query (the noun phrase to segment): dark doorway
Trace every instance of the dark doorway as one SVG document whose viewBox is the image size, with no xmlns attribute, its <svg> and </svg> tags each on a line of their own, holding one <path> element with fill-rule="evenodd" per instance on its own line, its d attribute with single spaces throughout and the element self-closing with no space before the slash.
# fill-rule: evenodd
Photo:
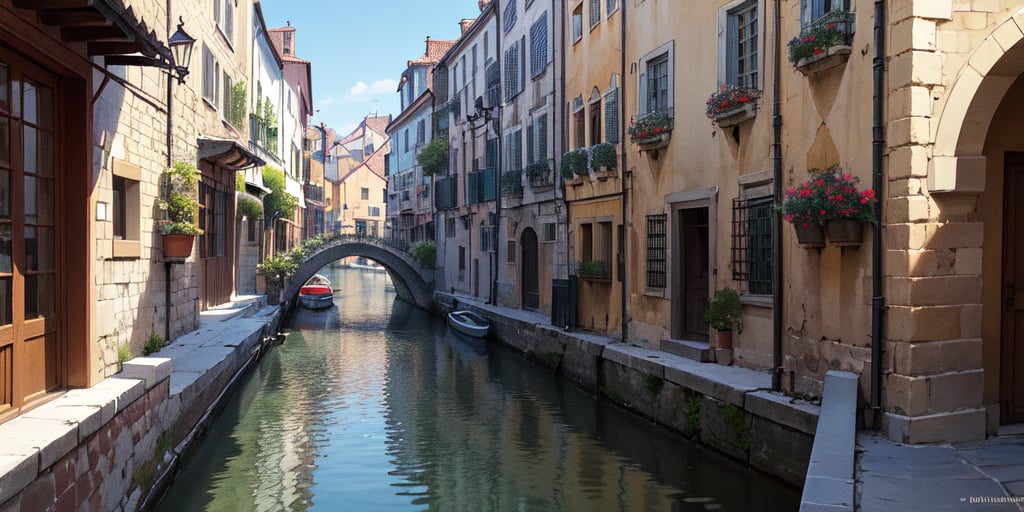
<svg viewBox="0 0 1024 512">
<path fill-rule="evenodd" d="M 1004 307 L 1003 312 L 1001 350 L 1001 423 L 1006 424 L 1024 422 L 1024 206 L 1020 203 L 1024 194 L 1024 153 L 1007 153 L 1005 161 L 1003 264 L 1002 274 Z"/>
<path fill-rule="evenodd" d="M 527 309 L 534 310 L 538 309 L 540 304 L 539 284 L 538 244 L 536 232 L 530 228 L 526 228 L 523 232 L 521 237 L 522 263 L 521 275 L 522 285 L 522 308 Z"/>
<path fill-rule="evenodd" d="M 676 224 L 676 238 L 677 249 L 674 257 L 677 292 L 673 309 L 678 318 L 673 323 L 673 338 L 697 341 L 708 341 L 708 327 L 703 318 L 709 294 L 709 209 L 704 207 L 678 209 Z"/>
</svg>

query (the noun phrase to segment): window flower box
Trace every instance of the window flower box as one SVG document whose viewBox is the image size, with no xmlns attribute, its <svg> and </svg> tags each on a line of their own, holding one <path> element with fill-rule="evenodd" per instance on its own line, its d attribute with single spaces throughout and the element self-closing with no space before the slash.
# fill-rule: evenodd
<svg viewBox="0 0 1024 512">
<path fill-rule="evenodd" d="M 748 120 L 756 116 L 757 101 L 761 96 L 761 91 L 755 89 L 738 87 L 732 84 L 726 84 L 720 89 L 712 93 L 706 103 L 706 116 L 720 127 L 724 128 L 735 125 Z"/>
<path fill-rule="evenodd" d="M 800 34 L 788 42 L 789 53 L 788 58 L 798 71 L 806 75 L 812 75 L 843 64 L 847 61 L 851 52 L 851 45 L 854 22 L 854 13 L 845 11 L 833 11 L 821 17 L 805 27 Z"/>
<path fill-rule="evenodd" d="M 641 151 L 647 151 L 659 149 L 667 146 L 673 129 L 674 119 L 671 110 L 659 110 L 650 112 L 635 117 L 631 125 L 628 129 L 630 140 L 640 146 Z"/>
</svg>

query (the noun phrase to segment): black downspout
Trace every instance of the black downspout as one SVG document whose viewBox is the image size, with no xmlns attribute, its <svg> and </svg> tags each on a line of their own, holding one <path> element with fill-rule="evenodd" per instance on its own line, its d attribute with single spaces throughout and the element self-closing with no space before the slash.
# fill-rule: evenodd
<svg viewBox="0 0 1024 512">
<path fill-rule="evenodd" d="M 167 76 L 167 86 L 166 90 L 167 102 L 166 137 L 166 169 L 170 169 L 172 165 L 172 131 L 173 127 L 172 123 L 173 77 L 169 70 Z M 172 262 L 165 260 L 165 342 L 169 342 L 170 338 L 171 285 L 171 276 Z M 171 0 L 167 0 L 167 34 L 171 33 L 170 29 L 173 19 L 170 14 Z"/>
<path fill-rule="evenodd" d="M 875 206 L 875 214 L 878 224 L 873 231 L 872 246 L 872 314 L 871 339 L 871 405 L 874 425 L 876 429 L 880 424 L 882 410 L 881 399 L 883 314 L 886 307 L 883 294 L 882 267 L 882 234 L 883 214 L 882 201 L 876 201 Z M 884 0 L 875 0 L 875 10 L 874 37 L 875 49 L 873 63 L 873 105 L 872 154 L 873 188 L 880 198 L 883 194 L 883 163 L 885 140 L 883 112 L 885 72 L 884 68 L 885 48 L 885 11 Z"/>
<path fill-rule="evenodd" d="M 628 315 L 628 293 L 629 275 L 627 262 L 628 258 L 627 244 L 624 239 L 620 239 L 619 253 L 623 259 L 617 267 L 622 281 L 620 286 L 621 294 L 621 340 L 624 344 L 629 338 L 628 333 L 629 320 Z M 626 12 L 628 2 L 620 2 L 620 11 L 621 35 L 620 54 L 621 62 L 620 79 L 619 110 L 624 114 L 626 102 L 625 93 L 627 59 L 626 54 L 627 32 L 626 28 L 627 16 Z M 628 196 L 627 177 L 632 177 L 627 165 L 627 151 L 622 150 L 622 175 L 620 179 L 623 234 L 629 233 L 628 224 Z M 627 130 L 625 115 L 620 116 L 620 146 L 624 148 L 625 144 L 622 140 Z"/>
<path fill-rule="evenodd" d="M 783 330 L 783 301 L 782 292 L 783 270 L 783 253 L 781 239 L 782 217 L 781 212 L 777 212 L 772 221 L 772 258 L 774 269 L 774 277 L 772 281 L 773 311 L 773 355 L 772 390 L 781 391 L 781 379 L 783 371 L 783 352 L 782 348 Z M 772 155 L 773 187 L 775 204 L 782 204 L 782 189 L 781 128 L 782 124 L 781 109 L 781 89 L 780 85 L 781 67 L 781 0 L 774 0 L 774 24 L 773 91 L 772 122 L 773 130 Z"/>
<path fill-rule="evenodd" d="M 497 139 L 497 149 L 495 173 L 495 190 L 496 194 L 495 205 L 496 210 L 493 243 L 494 272 L 492 278 L 490 303 L 497 306 L 499 301 L 497 295 L 500 270 L 500 245 L 499 240 L 501 236 L 501 213 L 502 199 L 501 189 L 502 113 L 501 99 L 499 94 L 499 105 L 487 107 L 496 110 L 497 116 L 494 120 L 494 129 Z M 500 0 L 494 0 L 494 15 L 496 35 L 496 61 L 501 54 L 501 34 L 502 26 L 500 22 Z M 499 83 L 503 83 L 501 76 L 501 66 L 499 63 Z M 485 125 L 485 148 L 487 143 Z"/>
</svg>

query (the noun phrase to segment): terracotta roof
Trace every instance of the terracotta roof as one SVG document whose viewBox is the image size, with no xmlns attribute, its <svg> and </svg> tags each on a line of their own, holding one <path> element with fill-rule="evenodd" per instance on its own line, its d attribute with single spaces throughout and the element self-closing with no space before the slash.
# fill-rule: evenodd
<svg viewBox="0 0 1024 512">
<path fill-rule="evenodd" d="M 444 54 L 453 47 L 456 42 L 455 40 L 433 40 L 428 37 L 426 40 L 426 50 L 424 55 L 416 59 L 408 61 L 408 66 L 419 65 L 429 65 L 436 64 Z"/>
<path fill-rule="evenodd" d="M 390 151 L 390 140 L 386 142 L 365 160 L 360 164 L 353 168 L 340 179 L 344 181 L 350 176 L 360 169 L 364 167 L 382 179 L 386 182 L 387 180 L 384 175 L 385 162 L 386 156 Z"/>
<path fill-rule="evenodd" d="M 366 117 L 364 122 L 368 128 L 383 136 L 387 137 L 386 129 L 392 119 L 391 115 L 384 116 Z"/>
</svg>

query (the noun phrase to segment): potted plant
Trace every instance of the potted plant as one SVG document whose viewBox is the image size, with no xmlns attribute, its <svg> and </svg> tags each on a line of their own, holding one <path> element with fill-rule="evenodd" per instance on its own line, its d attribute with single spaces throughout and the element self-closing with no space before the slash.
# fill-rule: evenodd
<svg viewBox="0 0 1024 512">
<path fill-rule="evenodd" d="M 570 180 L 578 176 L 580 177 L 588 175 L 587 164 L 587 148 L 576 148 L 563 154 L 561 162 L 561 172 L 564 179 Z"/>
<path fill-rule="evenodd" d="M 723 349 L 732 349 L 732 329 L 741 321 L 741 306 L 739 295 L 736 290 L 727 287 L 716 291 L 709 303 L 704 315 L 705 322 L 717 332 L 717 339 L 716 348 Z"/>
<path fill-rule="evenodd" d="M 863 236 L 863 224 L 876 224 L 873 205 L 876 199 L 874 190 L 870 189 L 862 191 L 858 189 L 859 178 L 837 167 L 824 171 L 815 171 L 809 180 L 802 182 L 799 187 L 789 187 L 785 193 L 786 198 L 780 208 L 785 220 L 795 226 L 799 244 L 812 247 L 824 247 L 823 227 L 827 230 L 830 242 L 837 246 L 859 246 Z"/>
<path fill-rule="evenodd" d="M 577 263 L 576 268 L 577 275 L 585 280 L 600 281 L 606 281 L 610 280 L 610 267 L 607 262 L 592 260 L 585 260 Z"/>
<path fill-rule="evenodd" d="M 605 175 L 616 172 L 617 162 L 616 148 L 615 144 L 606 142 L 597 144 L 591 147 L 591 166 L 595 171 Z"/>
<path fill-rule="evenodd" d="M 717 123 L 721 127 L 732 126 L 755 116 L 757 101 L 761 95 L 761 91 L 750 88 L 742 88 L 732 84 L 725 84 L 718 90 L 712 93 L 706 103 L 706 115 L 713 123 Z"/>
<path fill-rule="evenodd" d="M 267 258 L 257 265 L 257 274 L 264 277 L 267 289 L 268 303 L 272 304 L 276 304 L 280 303 L 280 293 L 287 278 L 298 269 L 299 264 L 293 254 L 286 255 L 276 255 Z M 297 259 L 301 261 L 301 257 Z"/>
<path fill-rule="evenodd" d="M 191 253 L 195 236 L 202 234 L 202 230 L 198 226 L 199 203 L 197 199 L 198 191 L 198 172 L 193 164 L 185 162 L 178 162 L 164 172 L 165 186 L 164 199 L 160 200 L 159 207 L 164 213 L 164 219 L 158 223 L 162 237 L 164 255 L 168 258 L 187 258 Z"/>
<path fill-rule="evenodd" d="M 667 146 L 673 127 L 673 117 L 670 110 L 656 110 L 635 117 L 628 131 L 631 141 L 640 145 L 641 151 L 651 151 Z"/>
<path fill-rule="evenodd" d="M 850 52 L 852 13 L 840 11 L 835 11 L 824 16 L 807 27 L 797 36 L 788 41 L 788 59 L 796 68 L 802 72 L 812 64 L 833 55 L 839 55 L 843 56 L 837 64 L 845 61 Z M 820 69 L 825 69 L 833 65 L 829 65 Z"/>
</svg>

